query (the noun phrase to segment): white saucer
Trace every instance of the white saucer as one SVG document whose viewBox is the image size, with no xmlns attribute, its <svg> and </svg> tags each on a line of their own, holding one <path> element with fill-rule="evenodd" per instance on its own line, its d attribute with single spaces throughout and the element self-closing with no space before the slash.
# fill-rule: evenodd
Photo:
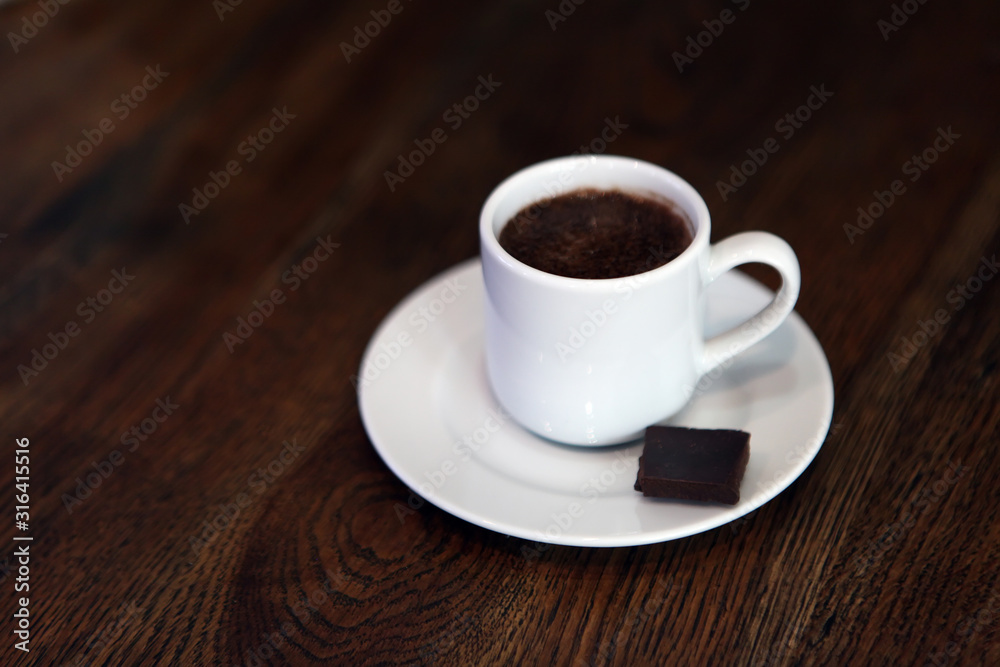
<svg viewBox="0 0 1000 667">
<path fill-rule="evenodd" d="M 706 378 L 684 411 L 665 423 L 692 427 L 741 429 L 751 433 L 751 453 L 741 490 L 741 500 L 736 506 L 646 498 L 633 489 L 642 442 L 606 448 L 564 446 L 539 438 L 504 417 L 487 384 L 483 347 L 484 293 L 480 261 L 473 258 L 441 274 L 412 293 L 387 316 L 373 336 L 363 357 L 358 384 L 360 412 L 370 438 L 384 462 L 410 489 L 447 512 L 490 530 L 539 542 L 578 546 L 631 546 L 671 540 L 703 532 L 735 520 L 775 497 L 802 473 L 819 451 L 830 424 L 833 408 L 833 382 L 825 354 L 809 328 L 795 312 L 766 340 L 741 355 L 717 379 Z M 750 317 L 773 297 L 771 292 L 742 273 L 730 271 L 708 288 L 706 335 L 713 335 Z"/>
</svg>

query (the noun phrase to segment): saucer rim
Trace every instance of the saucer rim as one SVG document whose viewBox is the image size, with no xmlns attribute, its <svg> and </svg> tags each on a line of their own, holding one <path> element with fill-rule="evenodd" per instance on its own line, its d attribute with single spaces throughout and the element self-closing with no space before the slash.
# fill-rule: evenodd
<svg viewBox="0 0 1000 667">
<path fill-rule="evenodd" d="M 817 406 L 823 417 L 817 421 L 813 436 L 805 442 L 816 442 L 808 451 L 801 451 L 803 456 L 795 467 L 787 471 L 785 478 L 775 484 L 772 492 L 762 494 L 756 502 L 718 507 L 721 512 L 678 528 L 644 531 L 605 536 L 591 536 L 568 534 L 551 536 L 534 529 L 494 520 L 469 510 L 450 500 L 431 494 L 425 495 L 416 490 L 422 482 L 414 484 L 413 475 L 396 460 L 390 448 L 373 434 L 378 418 L 371 414 L 373 408 L 366 399 L 365 385 L 360 379 L 377 345 L 384 342 L 386 332 L 397 323 L 400 315 L 425 299 L 431 290 L 450 279 L 466 273 L 474 274 L 482 291 L 481 259 L 477 256 L 454 265 L 435 275 L 407 294 L 385 316 L 373 333 L 362 357 L 358 375 L 357 394 L 360 415 L 368 438 L 379 457 L 412 494 L 448 513 L 472 524 L 502 534 L 537 543 L 582 547 L 626 547 L 660 543 L 692 536 L 723 526 L 755 511 L 781 494 L 803 474 L 821 450 L 831 426 L 835 400 L 832 374 L 826 354 L 814 333 L 797 312 L 793 311 L 779 329 L 788 326 L 793 327 L 795 337 L 807 341 L 815 354 L 816 370 L 822 375 Z M 731 271 L 737 279 L 754 289 L 773 296 L 771 290 L 743 272 Z M 527 436 L 540 440 L 539 436 L 526 430 Z M 582 450 L 604 448 L 581 447 Z M 564 495 L 557 491 L 550 491 L 555 495 Z"/>
</svg>

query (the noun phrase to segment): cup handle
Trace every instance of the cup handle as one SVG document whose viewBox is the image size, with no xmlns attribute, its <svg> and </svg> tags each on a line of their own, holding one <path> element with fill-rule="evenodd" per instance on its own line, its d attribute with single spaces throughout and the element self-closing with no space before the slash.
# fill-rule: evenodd
<svg viewBox="0 0 1000 667">
<path fill-rule="evenodd" d="M 796 255 L 788 243 L 773 234 L 757 231 L 735 234 L 711 246 L 704 281 L 705 287 L 724 273 L 741 264 L 757 262 L 772 266 L 779 272 L 782 282 L 781 288 L 769 305 L 747 321 L 705 342 L 699 373 L 699 377 L 712 370 L 760 341 L 775 330 L 787 317 L 794 307 L 800 290 L 800 269 Z"/>
</svg>

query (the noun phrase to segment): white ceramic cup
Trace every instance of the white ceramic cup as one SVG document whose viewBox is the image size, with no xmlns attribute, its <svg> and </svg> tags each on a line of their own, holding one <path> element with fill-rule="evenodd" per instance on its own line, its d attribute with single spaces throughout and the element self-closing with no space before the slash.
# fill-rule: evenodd
<svg viewBox="0 0 1000 667">
<path fill-rule="evenodd" d="M 487 371 L 493 392 L 504 409 L 521 425 L 543 437 L 573 445 L 609 445 L 637 439 L 648 426 L 670 417 L 685 405 L 700 377 L 772 333 L 792 311 L 799 292 L 800 274 L 796 256 L 786 241 L 765 232 L 743 232 L 710 246 L 710 216 L 705 202 L 692 186 L 670 171 L 640 160 L 614 156 L 574 156 L 550 160 L 525 168 L 506 179 L 489 196 L 482 209 L 480 223 L 481 255 L 486 294 L 485 330 Z M 628 277 L 605 279 L 576 279 L 550 274 L 521 263 L 502 248 L 497 240 L 503 225 L 528 205 L 581 188 L 616 189 L 673 203 L 692 224 L 693 242 L 680 256 L 657 268 Z M 739 264 L 761 262 L 776 268 L 783 284 L 773 301 L 749 321 L 707 341 L 703 337 L 705 288 L 720 275 Z"/>
</svg>

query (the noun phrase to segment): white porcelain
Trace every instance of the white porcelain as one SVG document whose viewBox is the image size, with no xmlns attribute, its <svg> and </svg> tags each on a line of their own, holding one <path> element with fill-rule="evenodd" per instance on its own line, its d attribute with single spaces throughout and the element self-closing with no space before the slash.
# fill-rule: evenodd
<svg viewBox="0 0 1000 667">
<path fill-rule="evenodd" d="M 703 375 L 761 340 L 777 328 L 792 310 L 799 291 L 799 266 L 793 251 L 781 238 L 762 232 L 741 233 L 710 246 L 710 216 L 704 200 L 686 181 L 659 166 L 633 159 L 613 156 L 577 156 L 546 161 L 517 172 L 498 186 L 483 205 L 480 222 L 481 253 L 486 291 L 486 356 L 490 382 L 498 400 L 517 422 L 538 434 L 560 442 L 579 445 L 607 445 L 636 439 L 646 427 L 678 412 L 690 398 L 690 390 Z M 521 263 L 504 251 L 497 240 L 501 227 L 521 209 L 543 198 L 581 188 L 619 189 L 675 202 L 693 225 L 694 241 L 679 257 L 656 269 L 621 279 L 583 280 L 548 274 Z M 706 342 L 703 331 L 706 287 L 735 265 L 760 261 L 777 269 L 783 280 L 778 296 L 757 315 Z"/>
<path fill-rule="evenodd" d="M 833 406 L 833 383 L 823 350 L 801 318 L 794 312 L 772 336 L 706 375 L 695 388 L 690 403 L 667 423 L 691 427 L 743 429 L 751 434 L 751 453 L 737 506 L 644 498 L 634 487 L 640 443 L 601 448 L 566 446 L 538 437 L 507 418 L 488 387 L 484 355 L 484 292 L 479 259 L 460 264 L 415 290 L 386 317 L 367 347 L 357 381 L 361 416 L 373 445 L 386 464 L 416 495 L 408 497 L 404 490 L 386 511 L 386 522 L 417 520 L 409 511 L 427 511 L 420 496 L 455 516 L 487 529 L 533 541 L 578 546 L 627 546 L 659 542 L 688 536 L 731 522 L 770 500 L 800 476 L 819 451 L 829 427 Z M 774 294 L 737 271 L 720 276 L 707 290 L 706 336 L 724 331 L 767 304 Z M 540 553 L 538 546 L 529 546 L 528 555 Z"/>
</svg>

